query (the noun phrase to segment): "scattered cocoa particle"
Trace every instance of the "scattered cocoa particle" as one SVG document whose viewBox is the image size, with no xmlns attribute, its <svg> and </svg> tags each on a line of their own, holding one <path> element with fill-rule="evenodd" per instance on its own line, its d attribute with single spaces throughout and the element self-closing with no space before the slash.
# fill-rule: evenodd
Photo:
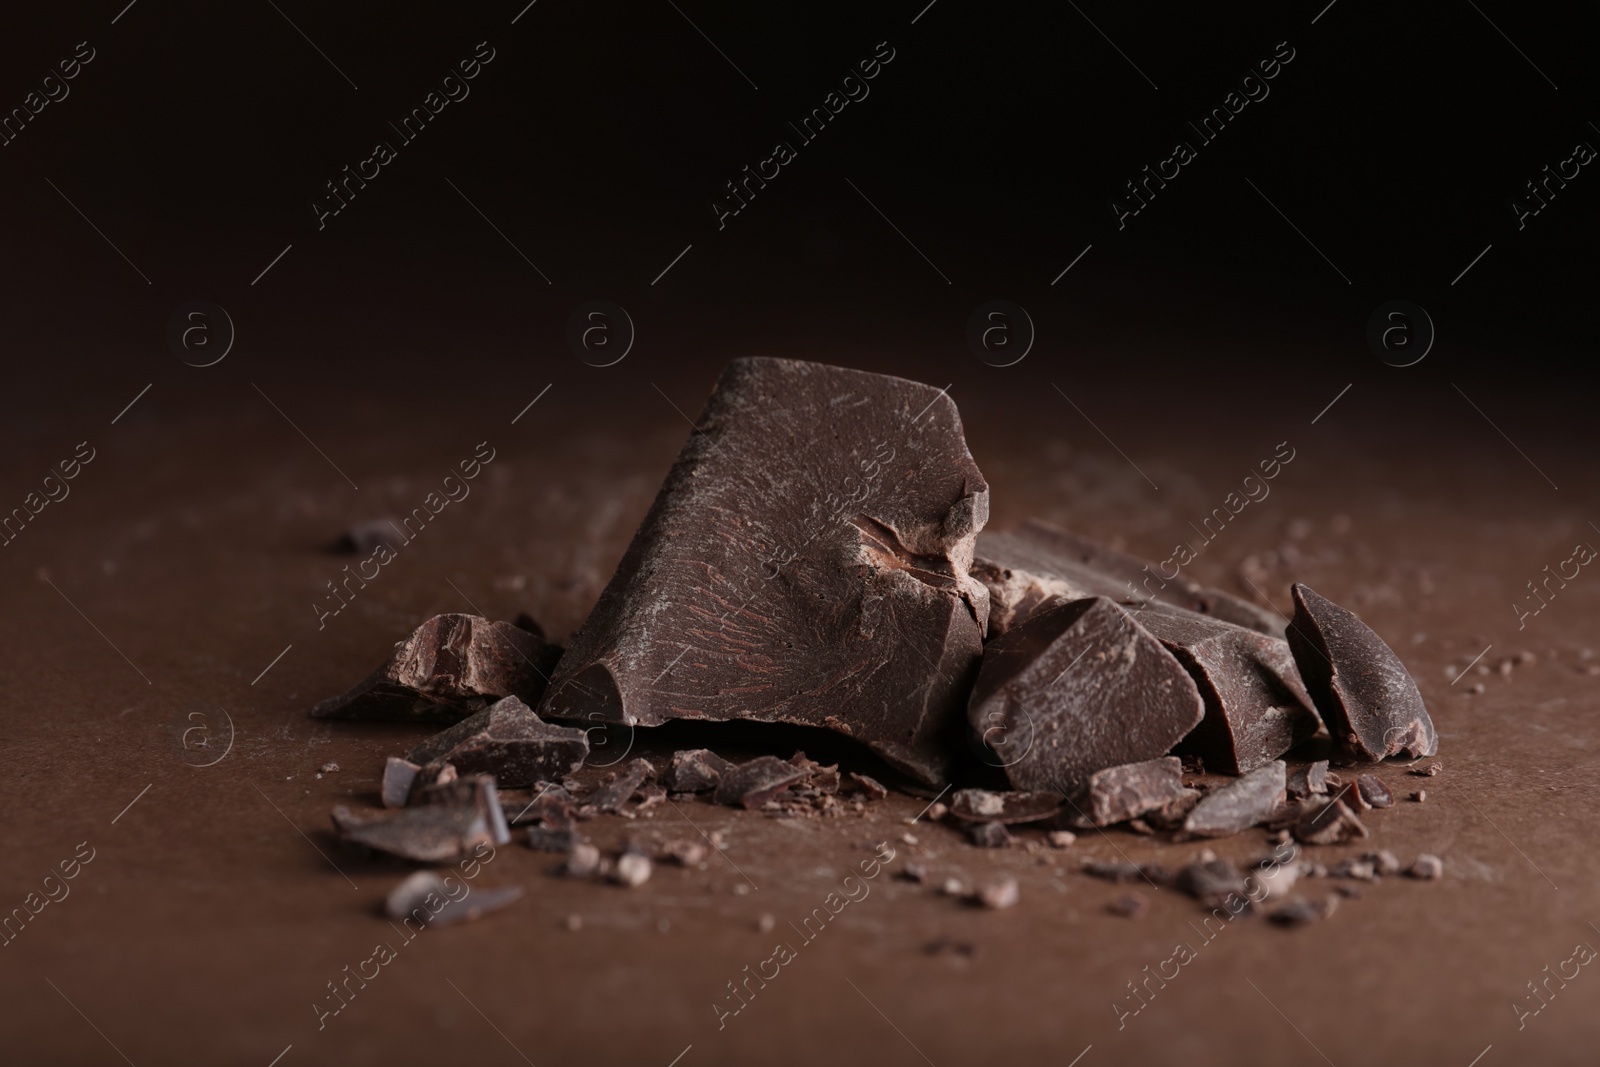
<svg viewBox="0 0 1600 1067">
<path fill-rule="evenodd" d="M 1358 776 L 1356 783 L 1358 793 L 1368 806 L 1374 808 L 1384 808 L 1392 806 L 1394 802 L 1393 795 L 1386 784 L 1376 776 L 1371 774 L 1363 774 Z"/>
<path fill-rule="evenodd" d="M 1106 910 L 1112 914 L 1129 919 L 1141 919 L 1148 910 L 1148 902 L 1144 897 L 1135 893 L 1119 897 L 1107 904 Z"/>
<path fill-rule="evenodd" d="M 986 848 L 1001 848 L 1009 846 L 1014 839 L 1003 823 L 996 822 L 972 823 L 967 832 L 969 841 L 976 846 Z"/>
<path fill-rule="evenodd" d="M 670 841 L 662 849 L 663 855 L 682 867 L 688 868 L 697 866 L 705 860 L 708 854 L 708 849 L 703 843 L 689 839 Z"/>
<path fill-rule="evenodd" d="M 1007 873 L 989 881 L 978 889 L 976 896 L 979 903 L 984 907 L 997 910 L 1011 907 L 1018 903 L 1020 895 L 1018 881 Z"/>
<path fill-rule="evenodd" d="M 1077 835 L 1070 831 L 1064 830 L 1051 831 L 1046 834 L 1046 839 L 1051 846 L 1060 849 L 1069 847 L 1076 841 Z"/>
<path fill-rule="evenodd" d="M 1361 890 L 1357 887 L 1347 882 L 1342 882 L 1335 885 L 1334 889 L 1340 896 L 1351 899 L 1358 899 L 1361 895 Z"/>
<path fill-rule="evenodd" d="M 1325 919 L 1336 911 L 1338 904 L 1338 896 L 1329 895 L 1319 900 L 1300 898 L 1288 901 L 1272 909 L 1268 914 L 1268 919 L 1279 925 L 1291 927 L 1305 926 Z"/>
<path fill-rule="evenodd" d="M 1443 868 L 1442 861 L 1436 856 L 1429 854 L 1420 854 L 1406 873 L 1413 878 L 1423 880 L 1435 880 L 1442 876 Z"/>
<path fill-rule="evenodd" d="M 1414 802 L 1421 803 L 1426 801 L 1427 797 L 1427 790 L 1418 790 L 1411 794 L 1410 799 Z"/>
<path fill-rule="evenodd" d="M 758 920 L 758 928 L 760 932 L 765 933 L 769 932 L 775 928 L 776 921 L 774 916 L 769 913 L 763 913 Z"/>
<path fill-rule="evenodd" d="M 581 915 L 574 913 L 567 915 L 563 925 L 570 931 L 576 931 L 582 929 L 582 920 Z"/>
<path fill-rule="evenodd" d="M 1083 861 L 1081 869 L 1085 874 L 1116 883 L 1126 883 L 1138 881 L 1145 876 L 1139 865 L 1123 860 L 1090 860 Z"/>
<path fill-rule="evenodd" d="M 930 955 L 957 955 L 969 958 L 976 956 L 977 952 L 976 946 L 969 942 L 953 940 L 949 935 L 941 935 L 940 937 L 926 944 L 923 950 Z"/>
<path fill-rule="evenodd" d="M 928 879 L 929 872 L 925 864 L 912 862 L 904 865 L 897 875 L 900 879 L 917 884 L 925 883 Z"/>
<path fill-rule="evenodd" d="M 1373 864 L 1377 872 L 1382 875 L 1390 876 L 1398 874 L 1402 868 L 1400 862 L 1393 852 L 1386 849 L 1363 853 L 1362 859 Z"/>
<path fill-rule="evenodd" d="M 942 885 L 940 891 L 943 895 L 955 897 L 963 897 L 967 895 L 967 887 L 961 880 L 952 877 L 946 879 Z"/>
<path fill-rule="evenodd" d="M 1416 768 L 1412 769 L 1409 773 L 1415 776 L 1430 777 L 1436 776 L 1442 772 L 1443 766 L 1441 762 L 1435 760 Z"/>
<path fill-rule="evenodd" d="M 881 800 L 888 796 L 888 789 L 871 777 L 854 772 L 849 772 L 845 779 L 841 781 L 840 792 L 848 794 L 859 792 L 864 793 L 872 800 Z"/>
<path fill-rule="evenodd" d="M 340 765 L 336 762 L 331 761 L 322 765 L 319 769 L 319 774 L 329 774 L 334 773 L 340 770 Z"/>
<path fill-rule="evenodd" d="M 568 854 L 564 872 L 567 876 L 580 878 L 593 876 L 600 868 L 601 856 L 598 848 L 592 844 L 581 843 L 574 846 Z"/>
<path fill-rule="evenodd" d="M 941 802 L 934 802 L 928 809 L 924 816 L 931 821 L 936 822 L 943 820 L 949 812 L 948 806 Z"/>
<path fill-rule="evenodd" d="M 650 860 L 647 856 L 634 852 L 625 852 L 617 861 L 611 876 L 612 881 L 629 888 L 635 888 L 644 884 L 651 876 L 653 868 Z"/>
</svg>

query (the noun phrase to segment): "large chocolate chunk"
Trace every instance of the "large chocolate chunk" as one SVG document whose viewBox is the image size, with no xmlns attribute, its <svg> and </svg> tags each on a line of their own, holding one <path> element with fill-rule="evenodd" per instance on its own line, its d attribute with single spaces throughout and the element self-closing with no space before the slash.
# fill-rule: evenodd
<svg viewBox="0 0 1600 1067">
<path fill-rule="evenodd" d="M 511 695 L 419 744 L 408 755 L 409 762 L 420 765 L 444 760 L 454 765 L 460 775 L 491 773 L 502 786 L 509 788 L 526 787 L 540 781 L 555 781 L 580 769 L 589 752 L 588 736 L 584 730 L 551 725 L 543 722 L 520 698 Z"/>
<path fill-rule="evenodd" d="M 317 718 L 455 721 L 475 713 L 493 701 L 513 694 L 536 706 L 561 654 L 561 648 L 513 625 L 464 614 L 444 614 L 433 617 L 396 645 L 388 660 L 369 677 L 345 693 L 317 704 L 309 713 Z"/>
<path fill-rule="evenodd" d="M 778 721 L 827 727 L 861 740 L 898 768 L 925 783 L 942 784 L 967 688 L 977 668 L 987 613 L 986 588 L 968 574 L 974 540 L 988 517 L 988 486 L 968 452 L 955 406 L 941 390 L 898 378 L 792 360 L 753 358 L 730 362 L 610 583 L 561 662 L 540 712 L 546 716 L 655 725 L 671 719 Z"/>
<path fill-rule="evenodd" d="M 1436 754 L 1438 738 L 1415 682 L 1390 647 L 1354 614 L 1320 596 L 1303 584 L 1295 584 L 1292 590 L 1296 610 L 1288 630 L 1288 640 L 1306 686 L 1336 742 L 1352 757 L 1371 762 L 1404 753 L 1419 758 Z"/>
<path fill-rule="evenodd" d="M 1195 680 L 1205 704 L 1205 719 L 1182 744 L 1182 751 L 1201 756 L 1206 766 L 1221 773 L 1244 774 L 1271 761 L 1316 734 L 1322 724 L 1301 682 L 1287 641 L 1195 613 L 1154 603 L 1132 613 L 1136 619 L 1174 653 Z"/>
<path fill-rule="evenodd" d="M 1196 685 L 1175 657 L 1119 606 L 1107 598 L 1097 597 L 1047 607 L 989 644 L 969 705 L 970 726 L 999 754 L 1010 783 L 1017 789 L 1075 791 L 1098 770 L 1162 756 L 1200 721 L 1204 710 Z"/>
<path fill-rule="evenodd" d="M 1231 593 L 1203 586 L 1181 575 L 1163 578 L 1160 567 L 1035 518 L 1007 533 L 986 532 L 978 539 L 972 572 L 989 586 L 991 597 L 991 633 L 1000 633 L 1018 622 L 1047 598 L 1075 599 L 1094 595 L 1105 596 L 1125 605 L 1160 603 L 1205 615 L 1275 637 L 1283 633 L 1279 618 Z"/>
<path fill-rule="evenodd" d="M 1286 801 L 1286 765 L 1281 761 L 1274 761 L 1205 796 L 1189 814 L 1184 825 L 1186 832 L 1201 836 L 1226 836 L 1240 832 L 1269 818 Z"/>
</svg>

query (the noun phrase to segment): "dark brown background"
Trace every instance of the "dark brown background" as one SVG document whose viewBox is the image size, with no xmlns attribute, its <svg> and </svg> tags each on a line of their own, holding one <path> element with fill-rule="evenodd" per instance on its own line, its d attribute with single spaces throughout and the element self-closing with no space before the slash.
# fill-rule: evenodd
<svg viewBox="0 0 1600 1067">
<path fill-rule="evenodd" d="M 271 1063 L 456 1061 L 535 1062 L 746 1063 L 1072 1062 L 1093 1063 L 1446 1063 L 1591 1063 L 1600 1031 L 1589 967 L 1519 1032 L 1511 1004 L 1581 941 L 1600 944 L 1595 830 L 1596 593 L 1587 569 L 1520 632 L 1512 603 L 1596 529 L 1588 171 L 1519 232 L 1506 202 L 1588 130 L 1593 24 L 1468 3 L 1397 13 L 1363 2 L 1151 13 L 934 4 L 771 10 L 661 5 L 520 5 L 232 9 L 140 1 L 5 14 L 2 107 L 86 38 L 100 54 L 0 157 L 5 364 L 3 507 L 14 506 L 84 439 L 99 455 L 0 555 L 5 691 L 1 906 L 14 907 L 84 840 L 97 857 L 0 955 L 7 1062 Z M 392 642 L 434 611 L 532 612 L 563 637 L 588 611 L 689 427 L 722 362 L 747 354 L 793 355 L 952 384 L 999 528 L 1038 514 L 1160 557 L 1282 440 L 1297 458 L 1193 566 L 1194 575 L 1238 590 L 1241 563 L 1283 607 L 1296 578 L 1361 612 L 1407 660 L 1434 712 L 1446 774 L 1426 782 L 1430 800 L 1373 815 L 1374 846 L 1444 857 L 1441 883 L 1389 880 L 1304 932 L 1237 922 L 1120 1032 L 1110 1005 L 1192 931 L 1197 906 L 1164 893 L 1137 924 L 1104 913 L 1119 890 L 1076 873 L 1083 857 L 1180 860 L 1193 851 L 1118 833 L 1048 856 L 973 851 L 944 828 L 903 825 L 924 803 L 897 797 L 860 818 L 799 828 L 699 804 L 684 810 L 701 828 L 727 831 L 728 855 L 630 891 L 555 880 L 550 858 L 507 846 L 480 878 L 527 887 L 524 901 L 471 927 L 429 930 L 320 1033 L 311 1004 L 391 932 L 375 909 L 405 868 L 350 855 L 326 832 L 333 803 L 372 801 L 380 765 L 421 730 L 311 723 L 303 710 L 371 669 Z M 1014 870 L 1023 900 L 1007 913 L 977 913 L 886 875 L 721 1033 L 710 1004 L 881 839 L 942 875 Z M 499 450 L 487 474 L 323 631 L 310 605 L 346 561 L 324 547 L 347 523 L 411 507 L 482 439 Z M 448 67 L 487 38 L 498 58 L 348 210 L 317 233 L 308 200 Z M 887 38 L 899 55 L 828 131 L 719 234 L 706 202 L 853 63 Z M 1298 58 L 1150 207 L 1119 233 L 1106 201 L 1282 39 Z M 599 296 L 627 306 L 640 335 L 626 361 L 596 370 L 567 351 L 562 332 L 575 305 Z M 191 297 L 224 304 L 239 329 L 235 350 L 215 368 L 186 367 L 164 345 L 167 316 Z M 997 295 L 1029 308 L 1040 339 L 1017 367 L 986 367 L 964 345 L 967 315 Z M 1417 367 L 1386 367 L 1362 342 L 1368 313 L 1395 297 L 1427 306 L 1440 339 Z M 595 826 L 600 842 L 693 832 L 672 810 Z M 214 768 L 182 739 L 196 712 L 234 747 Z M 1529 650 L 1536 664 L 1450 683 L 1488 645 L 1481 667 Z M 548 285 L 445 181 L 453 181 L 553 282 Z M 1218 846 L 1240 859 L 1263 850 L 1253 833 Z M 761 87 L 755 90 L 683 18 L 686 14 Z M 284 18 L 285 13 L 361 88 L 353 89 Z M 849 179 L 932 261 L 926 263 L 845 180 Z M 1082 16 L 1087 15 L 1161 88 L 1155 90 Z M 925 952 L 946 935 L 976 955 Z M 1251 189 L 1270 196 L 1331 264 Z M 1423 784 L 1386 767 L 1399 792 Z"/>
</svg>

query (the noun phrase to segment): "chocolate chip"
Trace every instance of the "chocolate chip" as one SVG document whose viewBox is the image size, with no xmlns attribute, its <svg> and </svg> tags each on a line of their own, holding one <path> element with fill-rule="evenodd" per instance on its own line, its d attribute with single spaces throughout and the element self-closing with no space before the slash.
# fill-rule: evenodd
<svg viewBox="0 0 1600 1067">
<path fill-rule="evenodd" d="M 1403 753 L 1416 757 L 1432 756 L 1438 747 L 1435 731 L 1414 680 L 1389 646 L 1354 614 L 1322 597 L 1301 583 L 1291 588 L 1297 610 L 1286 633 L 1301 675 L 1336 743 L 1356 760 L 1376 761 Z"/>
<path fill-rule="evenodd" d="M 436 615 L 396 645 L 388 660 L 366 679 L 342 695 L 318 703 L 310 712 L 313 717 L 368 720 L 381 719 L 453 722 L 480 711 L 493 701 L 515 694 L 532 706 L 538 703 L 562 649 L 508 623 L 461 614 Z"/>
<path fill-rule="evenodd" d="M 552 780 L 580 769 L 589 751 L 589 740 L 584 730 L 546 724 L 519 698 L 511 695 L 419 744 L 407 755 L 410 762 L 422 764 L 443 760 L 453 763 L 461 774 L 492 773 L 501 784 L 513 788 L 529 786 L 536 782 Z"/>
<path fill-rule="evenodd" d="M 1051 846 L 1059 849 L 1069 847 L 1075 843 L 1076 835 L 1070 831 L 1060 830 L 1062 831 L 1051 831 L 1046 834 L 1047 840 Z"/>
<path fill-rule="evenodd" d="M 1201 836 L 1225 836 L 1237 833 L 1268 819 L 1286 800 L 1285 763 L 1276 760 L 1203 797 L 1188 815 L 1183 828 L 1189 833 Z"/>
<path fill-rule="evenodd" d="M 786 359 L 747 358 L 730 362 L 622 562 L 558 670 L 544 709 L 553 717 L 582 718 L 595 711 L 605 720 L 651 726 L 673 719 L 778 721 L 830 728 L 864 743 L 898 769 L 927 784 L 942 785 L 952 752 L 945 733 L 960 711 L 978 661 L 987 613 L 987 592 L 966 573 L 975 537 L 988 518 L 988 487 L 968 451 L 954 404 L 940 389 L 898 378 Z"/>
<path fill-rule="evenodd" d="M 651 876 L 653 868 L 648 856 L 632 852 L 625 852 L 617 861 L 611 875 L 611 880 L 629 888 L 636 888 L 644 884 Z"/>
<path fill-rule="evenodd" d="M 1196 685 L 1174 656 L 1128 614 L 1109 599 L 1099 597 L 1054 605 L 989 643 L 967 713 L 972 729 L 991 745 L 1013 787 L 1028 790 L 1077 790 L 1098 770 L 1161 757 L 1199 722 L 1204 711 Z"/>
<path fill-rule="evenodd" d="M 1306 766 L 1298 767 L 1289 773 L 1286 784 L 1288 796 L 1295 799 L 1302 799 L 1315 794 L 1325 794 L 1328 790 L 1328 760 L 1320 760 Z"/>
</svg>

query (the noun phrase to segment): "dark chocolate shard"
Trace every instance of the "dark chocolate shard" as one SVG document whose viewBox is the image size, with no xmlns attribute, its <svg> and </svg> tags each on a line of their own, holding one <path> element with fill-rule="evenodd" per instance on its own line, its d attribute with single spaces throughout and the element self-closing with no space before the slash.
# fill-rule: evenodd
<svg viewBox="0 0 1600 1067">
<path fill-rule="evenodd" d="M 963 789 L 952 794 L 949 809 L 950 814 L 963 821 L 974 822 L 992 821 L 1007 824 L 1034 822 L 1054 815 L 1064 802 L 1063 796 L 1056 791 L 1033 792 L 996 792 L 979 789 Z"/>
<path fill-rule="evenodd" d="M 1177 872 L 1177 887 L 1194 897 L 1207 907 L 1220 907 L 1229 902 L 1230 897 L 1246 898 L 1249 887 L 1246 876 L 1232 861 L 1225 859 L 1212 859 L 1191 864 Z"/>
<path fill-rule="evenodd" d="M 704 792 L 715 789 L 721 778 L 733 765 L 728 761 L 707 749 L 676 751 L 673 756 L 671 764 L 664 778 L 664 785 L 673 792 L 686 793 Z"/>
<path fill-rule="evenodd" d="M 1099 771 L 1090 776 L 1084 797 L 1076 802 L 1092 824 L 1099 827 L 1109 826 L 1161 810 L 1183 798 L 1186 792 L 1182 780 L 1181 761 L 1174 757 L 1161 758 L 1122 765 Z"/>
<path fill-rule="evenodd" d="M 806 780 L 812 773 L 810 769 L 773 756 L 763 756 L 732 767 L 721 776 L 714 797 L 717 803 L 754 809 L 773 799 L 794 785 Z"/>
<path fill-rule="evenodd" d="M 1013 842 L 1013 838 L 1003 823 L 996 821 L 988 821 L 969 824 L 966 831 L 969 841 L 976 846 L 986 848 L 1000 848 L 1007 847 Z"/>
<path fill-rule="evenodd" d="M 332 818 L 335 826 L 346 840 L 411 861 L 426 863 L 448 863 L 470 854 L 478 847 L 499 845 L 486 813 L 474 806 L 438 804 L 410 807 L 382 816 L 363 819 L 344 806 L 335 807 Z"/>
<path fill-rule="evenodd" d="M 1275 637 L 1283 635 L 1281 619 L 1234 594 L 1200 585 L 1185 577 L 1163 578 L 1155 565 L 1035 518 L 1010 533 L 985 532 L 978 540 L 972 572 L 989 586 L 991 595 L 991 634 L 1002 633 L 1050 598 L 1079 599 L 1089 596 L 1106 596 L 1126 606 L 1159 603 L 1198 613 Z"/>
<path fill-rule="evenodd" d="M 590 750 L 585 730 L 546 724 L 517 696 L 509 696 L 419 744 L 408 755 L 408 760 L 419 765 L 442 760 L 455 764 L 460 774 L 489 773 L 507 788 L 518 788 L 556 779 L 580 769 Z"/>
<path fill-rule="evenodd" d="M 1332 799 L 1323 806 L 1307 806 L 1292 830 L 1294 838 L 1303 843 L 1320 845 L 1344 843 L 1350 840 L 1369 836 L 1368 830 L 1343 799 L 1348 794 L 1342 791 L 1340 797 Z"/>
<path fill-rule="evenodd" d="M 1386 784 L 1377 776 L 1363 773 L 1356 778 L 1356 790 L 1370 808 L 1385 808 L 1393 805 L 1394 797 Z"/>
<path fill-rule="evenodd" d="M 464 614 L 444 614 L 433 617 L 396 645 L 388 660 L 369 677 L 345 693 L 317 704 L 310 713 L 313 717 L 368 720 L 379 719 L 452 722 L 476 713 L 494 701 L 513 694 L 536 706 L 561 655 L 561 648 L 513 625 Z"/>
<path fill-rule="evenodd" d="M 1163 756 L 1201 720 L 1204 710 L 1196 684 L 1173 655 L 1111 599 L 1098 597 L 1050 606 L 988 644 L 967 712 L 972 729 L 991 747 L 1012 785 L 1018 789 L 1074 792 L 1098 770 Z"/>
<path fill-rule="evenodd" d="M 1165 605 L 1153 604 L 1133 612 L 1135 618 L 1177 657 L 1195 680 L 1205 705 L 1205 718 L 1183 742 L 1180 749 L 1200 755 L 1213 772 L 1242 775 L 1280 756 L 1315 735 L 1322 724 L 1301 681 L 1288 642 L 1223 621 Z"/>
<path fill-rule="evenodd" d="M 888 789 L 872 777 L 852 771 L 847 774 L 841 781 L 840 787 L 842 792 L 848 794 L 861 793 L 874 800 L 885 799 L 888 795 Z"/>
<path fill-rule="evenodd" d="M 381 785 L 381 802 L 385 808 L 400 808 L 405 806 L 411 790 L 421 768 L 419 765 L 398 757 L 387 757 Z"/>
<path fill-rule="evenodd" d="M 1419 758 L 1437 753 L 1437 735 L 1416 684 L 1392 649 L 1353 613 L 1320 596 L 1302 583 L 1292 587 L 1296 610 L 1288 630 L 1288 640 L 1308 690 L 1337 744 L 1353 758 L 1373 762 L 1404 753 Z"/>
<path fill-rule="evenodd" d="M 614 813 L 620 811 L 646 780 L 654 776 L 654 767 L 644 758 L 635 758 L 609 781 L 600 786 L 584 800 L 584 807 L 599 813 Z"/>
<path fill-rule="evenodd" d="M 512 903 L 523 895 L 523 890 L 515 885 L 496 889 L 468 886 L 463 894 L 460 879 L 449 880 L 432 871 L 418 871 L 409 876 L 393 889 L 385 900 L 385 911 L 389 917 L 396 920 L 412 919 L 421 926 L 434 925 L 443 926 L 474 919 Z"/>
<path fill-rule="evenodd" d="M 1269 818 L 1286 800 L 1286 770 L 1284 762 L 1276 760 L 1203 797 L 1185 819 L 1184 828 L 1189 833 L 1201 836 L 1226 836 L 1240 832 Z"/>
<path fill-rule="evenodd" d="M 1288 796 L 1295 799 L 1303 799 L 1313 794 L 1325 794 L 1328 790 L 1328 760 L 1320 760 L 1296 769 L 1289 774 L 1287 781 Z"/>
<path fill-rule="evenodd" d="M 510 841 L 509 825 L 500 802 L 494 777 L 485 773 L 446 780 L 432 785 L 421 784 L 421 774 L 408 799 L 408 808 L 423 806 L 444 806 L 476 811 L 484 816 L 495 846 Z"/>
<path fill-rule="evenodd" d="M 898 378 L 792 360 L 749 357 L 729 364 L 615 574 L 555 674 L 541 714 L 652 726 L 671 719 L 752 720 L 828 727 L 864 743 L 902 771 L 925 783 L 942 786 L 967 689 L 979 663 L 988 591 L 968 573 L 974 541 L 988 516 L 988 487 L 967 449 L 955 406 L 942 390 Z"/>
<path fill-rule="evenodd" d="M 1130 893 L 1119 897 L 1106 905 L 1106 910 L 1112 914 L 1131 919 L 1141 919 L 1148 909 L 1148 902 L 1143 896 L 1136 893 Z"/>
</svg>

